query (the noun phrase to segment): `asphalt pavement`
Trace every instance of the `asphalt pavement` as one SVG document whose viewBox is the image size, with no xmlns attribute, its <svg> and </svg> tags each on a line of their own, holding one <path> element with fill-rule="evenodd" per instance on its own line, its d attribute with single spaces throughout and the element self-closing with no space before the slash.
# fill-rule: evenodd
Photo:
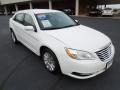
<svg viewBox="0 0 120 90">
<path fill-rule="evenodd" d="M 22 44 L 14 45 L 11 38 L 10 33 L 8 29 L 8 23 L 10 16 L 0 16 L 0 90 L 120 90 L 120 20 L 107 18 L 89 18 L 85 17 L 79 18 L 78 17 L 76 18 L 80 20 L 80 24 L 82 24 L 91 27 L 100 31 L 104 33 L 110 37 L 114 44 L 116 49 L 116 52 L 113 65 L 109 70 L 93 78 L 85 80 L 81 80 L 72 78 L 64 75 L 54 75 L 48 72 L 44 67 L 42 60 L 37 56 L 29 50 L 24 46 Z"/>
</svg>

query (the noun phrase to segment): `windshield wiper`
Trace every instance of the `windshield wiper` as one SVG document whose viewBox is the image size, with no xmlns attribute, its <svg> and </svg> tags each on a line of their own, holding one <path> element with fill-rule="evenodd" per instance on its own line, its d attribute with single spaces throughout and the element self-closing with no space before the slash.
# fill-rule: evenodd
<svg viewBox="0 0 120 90">
<path fill-rule="evenodd" d="M 42 30 L 49 30 L 60 29 L 58 28 L 46 28 L 44 29 Z"/>
<path fill-rule="evenodd" d="M 52 30 L 59 29 L 66 28 L 74 26 L 78 26 L 76 25 L 67 25 L 69 26 L 59 27 L 48 28 L 42 29 L 45 30 Z"/>
<path fill-rule="evenodd" d="M 75 25 L 67 25 L 69 26 L 60 27 L 63 28 L 69 28 L 67 27 L 77 26 Z"/>
</svg>

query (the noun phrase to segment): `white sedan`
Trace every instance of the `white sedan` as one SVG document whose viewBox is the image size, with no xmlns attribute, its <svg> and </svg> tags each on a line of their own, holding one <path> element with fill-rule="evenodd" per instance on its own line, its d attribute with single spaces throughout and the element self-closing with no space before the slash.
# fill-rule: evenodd
<svg viewBox="0 0 120 90">
<path fill-rule="evenodd" d="M 34 9 L 32 10 L 26 10 L 17 12 L 14 16 L 10 19 L 9 24 L 10 29 L 12 38 L 14 43 L 16 43 L 20 42 L 23 44 L 32 51 L 39 56 L 41 56 L 47 70 L 52 73 L 56 73 L 60 72 L 66 75 L 76 78 L 81 79 L 85 79 L 93 77 L 103 72 L 112 66 L 115 49 L 111 41 L 107 36 L 102 33 L 98 31 L 83 25 L 79 25 L 76 21 L 72 19 L 61 11 L 54 10 L 40 9 Z"/>
<path fill-rule="evenodd" d="M 104 10 L 103 8 L 102 16 L 113 16 L 114 14 L 113 9 L 111 8 L 105 8 Z"/>
</svg>

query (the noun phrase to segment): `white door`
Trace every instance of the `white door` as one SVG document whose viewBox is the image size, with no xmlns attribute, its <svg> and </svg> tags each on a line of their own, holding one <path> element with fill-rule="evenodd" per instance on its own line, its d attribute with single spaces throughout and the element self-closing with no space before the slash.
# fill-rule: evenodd
<svg viewBox="0 0 120 90">
<path fill-rule="evenodd" d="M 25 42 L 24 36 L 26 35 L 23 33 L 24 29 L 23 21 L 24 19 L 24 14 L 22 13 L 18 14 L 17 14 L 14 19 L 12 23 L 14 27 L 13 28 L 14 32 L 17 37 L 18 40 L 19 38 L 19 41 L 24 42 Z"/>
<path fill-rule="evenodd" d="M 24 31 L 26 43 L 32 51 L 37 52 L 38 48 L 40 47 L 40 43 L 37 37 L 39 37 L 39 35 L 36 29 L 36 27 L 32 17 L 30 16 L 32 15 L 26 14 L 25 13 L 24 22 L 24 27 L 29 26 L 33 26 L 36 31 L 32 31 L 26 30 L 24 28 Z"/>
</svg>

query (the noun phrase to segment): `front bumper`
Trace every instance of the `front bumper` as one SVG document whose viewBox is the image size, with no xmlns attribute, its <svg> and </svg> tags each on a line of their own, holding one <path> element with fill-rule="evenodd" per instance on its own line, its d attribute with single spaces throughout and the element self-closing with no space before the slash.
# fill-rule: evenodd
<svg viewBox="0 0 120 90">
<path fill-rule="evenodd" d="M 95 72 L 92 72 L 91 73 L 89 72 L 89 73 L 78 73 L 78 72 L 72 72 L 72 73 L 68 74 L 68 76 L 74 77 L 74 78 L 77 78 L 77 79 L 88 79 L 88 78 L 91 78 L 97 75 L 102 73 L 108 69 L 112 66 L 112 64 L 113 63 L 112 60 L 109 61 L 110 62 L 108 65 L 107 63 L 105 65 L 103 65 L 103 67 L 101 67 L 101 70 L 99 70 Z M 97 68 L 95 67 L 95 68 Z M 95 69 L 94 69 L 95 70 Z M 97 70 L 97 69 L 96 70 Z"/>
<path fill-rule="evenodd" d="M 105 13 L 101 14 L 104 16 L 113 16 L 113 13 Z"/>
<path fill-rule="evenodd" d="M 114 46 L 112 46 L 112 53 L 111 57 L 107 60 L 106 61 L 102 61 L 98 58 L 95 60 L 74 60 L 70 58 L 69 57 L 69 60 L 67 56 L 63 58 L 62 56 L 61 60 L 62 58 L 62 62 L 60 66 L 61 66 L 62 73 L 69 76 L 79 79 L 87 79 L 95 76 L 105 71 L 110 68 L 113 62 L 113 59 L 115 51 Z"/>
</svg>

